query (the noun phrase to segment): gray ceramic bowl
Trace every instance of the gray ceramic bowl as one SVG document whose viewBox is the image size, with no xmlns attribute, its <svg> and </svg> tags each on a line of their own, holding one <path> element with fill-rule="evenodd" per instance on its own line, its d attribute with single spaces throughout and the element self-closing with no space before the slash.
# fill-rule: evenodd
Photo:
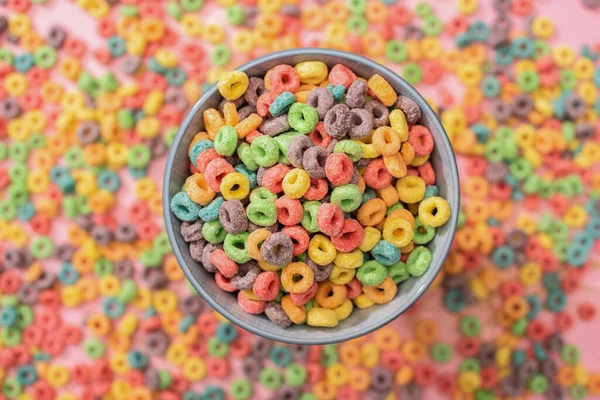
<svg viewBox="0 0 600 400">
<path fill-rule="evenodd" d="M 236 296 L 223 291 L 215 284 L 213 276 L 190 257 L 189 249 L 180 234 L 180 222 L 169 210 L 170 199 L 180 190 L 189 173 L 189 166 L 187 150 L 194 135 L 203 129 L 202 112 L 208 108 L 216 108 L 222 99 L 215 85 L 202 96 L 186 116 L 172 145 L 166 165 L 163 188 L 163 202 L 166 230 L 179 264 L 195 289 L 218 312 L 237 325 L 253 333 L 275 341 L 297 344 L 316 345 L 346 341 L 369 333 L 387 324 L 402 314 L 426 291 L 438 273 L 449 251 L 457 225 L 459 206 L 459 184 L 456 161 L 451 145 L 443 128 L 435 113 L 423 98 L 413 87 L 392 71 L 366 58 L 349 53 L 326 49 L 313 49 L 307 48 L 281 51 L 258 58 L 239 67 L 250 76 L 263 76 L 267 70 L 279 64 L 295 65 L 300 62 L 312 60 L 322 61 L 330 67 L 339 63 L 347 66 L 358 75 L 367 79 L 376 73 L 384 77 L 397 92 L 413 99 L 421 108 L 423 114 L 421 124 L 430 128 L 436 145 L 430 160 L 436 172 L 439 194 L 448 201 L 452 209 L 452 216 L 444 226 L 437 229 L 436 237 L 428 246 L 433 254 L 433 261 L 427 272 L 419 278 L 413 278 L 401 284 L 398 295 L 389 303 L 366 309 L 355 309 L 351 316 L 334 328 L 317 328 L 304 325 L 296 325 L 283 330 L 262 315 L 256 316 L 243 312 L 237 304 Z"/>
</svg>

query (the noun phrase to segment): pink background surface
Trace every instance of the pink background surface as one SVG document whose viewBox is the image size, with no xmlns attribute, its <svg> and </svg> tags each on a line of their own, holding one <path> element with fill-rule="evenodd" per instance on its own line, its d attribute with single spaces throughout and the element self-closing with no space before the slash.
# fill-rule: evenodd
<svg viewBox="0 0 600 400">
<path fill-rule="evenodd" d="M 600 9 L 593 12 L 584 9 L 578 0 L 538 0 L 537 4 L 539 13 L 554 21 L 557 34 L 553 42 L 567 44 L 571 47 L 578 48 L 583 44 L 600 40 Z M 29 13 L 38 31 L 43 34 L 54 24 L 65 26 L 79 38 L 84 39 L 91 49 L 101 47 L 105 41 L 96 34 L 96 21 L 77 7 L 74 2 L 60 1 L 52 1 L 44 8 L 37 7 Z M 434 319 L 443 327 L 442 335 L 446 343 L 453 343 L 458 336 L 458 316 L 436 312 L 441 303 L 441 290 L 430 290 L 418 303 L 417 309 L 402 316 L 391 324 L 405 338 L 412 335 L 414 324 L 414 313 Z M 580 347 L 583 365 L 589 370 L 596 371 L 600 369 L 600 347 L 597 342 L 600 331 L 600 317 L 588 323 L 579 321 L 566 335 L 567 341 Z M 569 296 L 569 309 L 585 300 L 593 302 L 600 308 L 600 256 L 596 253 L 592 258 L 592 268 L 587 276 L 585 287 L 575 294 Z M 418 87 L 425 95 L 434 98 L 441 87 L 449 89 L 457 94 L 461 87 L 449 78 L 445 78 L 439 87 Z M 479 315 L 485 328 L 495 318 L 493 307 L 480 305 L 475 309 L 469 308 L 468 313 Z M 223 10 L 209 3 L 203 7 L 201 14 L 210 22 L 217 22 L 224 18 Z M 434 5 L 439 16 L 448 13 L 455 14 L 455 0 L 430 0 L 429 3 Z M 71 349 L 56 361 L 60 362 L 82 360 L 84 356 L 80 349 Z M 66 319 L 73 323 L 82 323 L 85 317 L 86 307 L 72 310 Z M 162 185 L 162 163 L 155 163 L 150 173 L 160 187 Z M 492 0 L 481 0 L 482 6 L 478 14 L 487 19 L 492 14 L 489 5 Z M 86 65 L 88 69 L 96 73 L 104 72 L 106 68 L 93 60 Z M 494 329 L 485 329 L 482 339 L 486 340 L 492 338 L 495 333 Z M 223 383 L 223 380 L 204 379 L 203 384 Z M 127 198 L 119 198 L 123 205 L 129 205 Z M 453 365 L 449 365 L 444 368 L 449 372 L 454 370 Z M 428 392 L 427 398 L 435 398 L 434 392 Z M 418 1 L 406 1 L 402 3 L 413 5 Z M 254 387 L 260 393 L 259 384 Z M 134 186 L 124 182 L 127 187 Z"/>
</svg>

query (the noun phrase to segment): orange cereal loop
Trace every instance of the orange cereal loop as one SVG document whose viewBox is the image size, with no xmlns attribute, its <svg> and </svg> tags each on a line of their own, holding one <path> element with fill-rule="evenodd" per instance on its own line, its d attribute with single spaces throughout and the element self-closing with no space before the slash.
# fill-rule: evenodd
<svg viewBox="0 0 600 400">
<path fill-rule="evenodd" d="M 400 337 L 395 329 L 390 327 L 385 327 L 376 331 L 374 335 L 375 337 L 375 343 L 381 350 L 385 351 L 389 351 L 397 349 L 400 347 L 401 340 Z"/>
<path fill-rule="evenodd" d="M 401 178 L 407 175 L 408 170 L 407 165 L 402 153 L 398 153 L 391 155 L 383 156 L 384 165 L 387 171 L 395 178 Z"/>
<path fill-rule="evenodd" d="M 205 206 L 211 202 L 215 198 L 216 194 L 209 186 L 203 174 L 197 173 L 187 178 L 184 185 L 184 189 L 192 201 L 201 205 Z"/>
<path fill-rule="evenodd" d="M 362 35 L 362 39 L 363 49 L 366 55 L 370 57 L 375 57 L 380 56 L 384 54 L 386 42 L 382 35 L 378 32 L 369 30 Z M 369 87 L 374 90 L 377 96 L 382 103 L 387 106 L 391 106 L 395 101 L 390 104 L 391 98 L 393 97 L 389 91 L 386 91 L 387 93 L 382 100 L 380 96 L 370 85 Z M 379 78 L 384 79 L 380 77 L 375 80 L 379 81 Z M 391 85 L 389 88 L 391 89 Z M 395 91 L 394 94 L 395 97 Z"/>
<path fill-rule="evenodd" d="M 290 295 L 287 295 L 281 298 L 281 305 L 284 311 L 291 321 L 296 324 L 300 324 L 306 320 L 307 315 L 306 310 L 304 306 L 296 306 L 292 300 Z"/>
<path fill-rule="evenodd" d="M 427 319 L 423 319 L 416 324 L 415 331 L 416 338 L 420 341 L 426 343 L 431 343 L 435 342 L 438 338 L 439 330 L 439 326 L 435 321 Z"/>
<path fill-rule="evenodd" d="M 363 293 L 372 301 L 377 304 L 384 304 L 389 302 L 396 296 L 398 289 L 397 285 L 393 281 L 389 275 L 383 282 L 376 286 L 363 286 Z"/>
<path fill-rule="evenodd" d="M 353 367 L 355 368 L 350 369 L 350 377 L 349 382 L 350 386 L 356 390 L 360 391 L 364 391 L 368 389 L 370 384 L 370 378 L 369 371 L 365 368 L 357 367 Z"/>
<path fill-rule="evenodd" d="M 247 239 L 247 243 L 248 255 L 253 259 L 257 261 L 263 261 L 263 258 L 260 252 L 260 245 L 272 234 L 268 229 L 260 228 L 250 233 Z"/>
<path fill-rule="evenodd" d="M 384 220 L 387 209 L 386 204 L 383 200 L 378 198 L 374 198 L 364 203 L 359 209 L 357 214 L 357 218 L 361 225 L 365 227 L 370 226 L 374 226 Z"/>
<path fill-rule="evenodd" d="M 421 343 L 414 340 L 407 340 L 402 347 L 402 354 L 407 361 L 410 362 L 415 363 L 419 361 L 426 356 L 427 350 L 425 346 Z"/>
<path fill-rule="evenodd" d="M 360 351 L 358 345 L 355 343 L 349 342 L 345 342 L 340 345 L 339 350 L 339 354 L 340 360 L 344 365 L 349 366 L 358 366 L 361 361 Z"/>
<path fill-rule="evenodd" d="M 347 297 L 347 290 L 345 285 L 336 285 L 328 281 L 324 281 L 319 284 L 315 298 L 317 302 L 321 307 L 329 309 L 334 309 L 342 305 Z"/>
<path fill-rule="evenodd" d="M 314 274 L 311 268 L 306 264 L 302 262 L 293 262 L 284 267 L 281 274 L 281 284 L 284 290 L 290 293 L 303 293 L 310 289 L 310 288 L 314 282 Z"/>
<path fill-rule="evenodd" d="M 507 315 L 513 319 L 513 320 L 517 320 L 525 316 L 529 311 L 529 306 L 526 300 L 519 296 L 511 296 L 504 301 L 503 309 Z"/>
<path fill-rule="evenodd" d="M 388 10 L 385 4 L 384 4 L 379 1 L 371 1 L 367 3 L 365 13 L 366 18 L 370 22 L 384 22 L 388 15 Z"/>
<path fill-rule="evenodd" d="M 163 263 L 163 269 L 168 279 L 172 281 L 176 281 L 180 280 L 184 278 L 184 274 L 182 269 L 180 268 L 174 255 L 172 254 L 167 257 Z"/>
<path fill-rule="evenodd" d="M 349 11 L 345 3 L 338 1 L 334 0 L 326 3 L 323 7 L 322 12 L 329 21 L 339 21 L 343 22 L 347 20 L 349 16 Z"/>
<path fill-rule="evenodd" d="M 390 156 L 395 155 L 399 151 L 401 146 L 400 137 L 395 130 L 388 126 L 383 126 L 376 129 L 372 136 L 372 142 L 376 149 L 384 156 Z M 387 94 L 390 95 L 393 93 L 393 104 L 395 102 L 396 95 L 392 88 L 392 92 Z M 378 83 L 374 83 L 375 86 Z"/>
<path fill-rule="evenodd" d="M 415 152 L 414 147 L 408 142 L 406 142 L 402 144 L 401 152 L 405 165 L 410 165 L 413 161 L 415 157 Z"/>
<path fill-rule="evenodd" d="M 377 196 L 384 201 L 386 206 L 389 207 L 397 203 L 398 203 L 399 199 L 398 194 L 394 186 L 392 185 L 385 187 L 386 188 L 376 190 Z"/>
</svg>

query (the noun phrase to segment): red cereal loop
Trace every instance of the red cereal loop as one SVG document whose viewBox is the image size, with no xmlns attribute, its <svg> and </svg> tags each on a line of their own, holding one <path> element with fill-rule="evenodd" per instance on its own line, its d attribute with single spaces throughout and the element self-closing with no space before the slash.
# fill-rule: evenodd
<svg viewBox="0 0 600 400">
<path fill-rule="evenodd" d="M 221 158 L 216 158 L 209 162 L 204 173 L 204 177 L 207 183 L 211 190 L 215 192 L 220 192 L 220 187 L 221 183 L 225 176 L 236 171 L 234 169 L 225 159 Z"/>
<path fill-rule="evenodd" d="M 352 280 L 345 285 L 347 289 L 347 297 L 350 299 L 354 299 L 361 295 L 362 293 L 362 285 L 358 279 L 354 278 Z"/>
<path fill-rule="evenodd" d="M 357 220 L 353 219 L 346 219 L 340 232 L 338 235 L 331 237 L 332 242 L 338 251 L 345 252 L 349 252 L 353 250 L 359 246 L 363 239 L 364 235 L 364 230 L 361 224 Z"/>
<path fill-rule="evenodd" d="M 207 332 L 207 333 L 212 335 L 216 330 L 218 326 L 218 321 L 215 316 L 212 312 L 203 312 L 197 317 L 196 324 L 199 330 L 203 332 Z"/>
<path fill-rule="evenodd" d="M 249 299 L 244 293 L 243 291 L 239 291 L 237 297 L 240 308 L 246 312 L 252 314 L 261 314 L 264 310 L 268 302 L 262 301 L 258 301 Z"/>
<path fill-rule="evenodd" d="M 250 343 L 247 339 L 243 338 L 238 338 L 231 343 L 229 349 L 229 354 L 231 357 L 243 359 L 249 354 L 251 349 Z"/>
<path fill-rule="evenodd" d="M 212 251 L 209 257 L 210 262 L 215 265 L 215 266 L 224 277 L 229 279 L 233 277 L 238 271 L 238 265 L 226 254 L 224 250 L 220 249 L 215 249 L 217 250 Z"/>
<path fill-rule="evenodd" d="M 506 299 L 513 296 L 518 296 L 522 297 L 525 293 L 522 284 L 516 280 L 508 280 L 503 282 L 500 286 L 500 293 L 503 299 Z"/>
<path fill-rule="evenodd" d="M 208 165 L 212 160 L 218 159 L 222 159 L 223 157 L 217 153 L 214 148 L 210 148 L 201 152 L 198 156 L 196 160 L 196 165 L 197 171 L 201 173 L 205 173 Z"/>
<path fill-rule="evenodd" d="M 549 333 L 549 330 L 543 322 L 539 320 L 533 320 L 528 324 L 526 333 L 529 338 L 535 341 L 544 341 Z"/>
<path fill-rule="evenodd" d="M 273 68 L 270 74 L 269 81 L 271 88 L 271 92 L 276 96 L 284 92 L 295 92 L 300 85 L 300 78 L 298 74 L 294 68 L 288 65 L 280 64 Z"/>
<path fill-rule="evenodd" d="M 584 302 L 586 303 L 581 303 L 577 308 L 577 314 L 579 318 L 583 321 L 589 322 L 595 318 L 597 312 L 596 308 L 594 304 L 589 302 Z"/>
<path fill-rule="evenodd" d="M 481 381 L 482 387 L 489 389 L 493 389 L 498 382 L 498 372 L 496 368 L 492 367 L 485 367 L 480 371 Z"/>
<path fill-rule="evenodd" d="M 470 337 L 461 337 L 458 341 L 456 345 L 456 349 L 459 354 L 464 357 L 472 357 L 476 356 L 479 351 L 480 343 L 479 339 Z"/>
<path fill-rule="evenodd" d="M 326 179 L 322 178 L 311 178 L 309 187 L 303 197 L 307 200 L 320 200 L 324 198 L 327 194 L 328 190 L 328 184 Z"/>
<path fill-rule="evenodd" d="M 265 301 L 270 301 L 276 298 L 279 293 L 280 287 L 280 278 L 278 273 L 273 271 L 263 271 L 257 276 L 252 288 L 253 292 L 258 299 Z"/>
<path fill-rule="evenodd" d="M 317 224 L 321 232 L 329 236 L 335 236 L 340 234 L 344 226 L 344 214 L 340 207 L 336 204 L 330 203 L 324 203 L 319 208 L 317 212 Z"/>
<path fill-rule="evenodd" d="M 22 284 L 21 275 L 18 270 L 8 270 L 4 271 L 0 277 L 0 291 L 5 294 L 14 294 L 18 291 Z"/>
<path fill-rule="evenodd" d="M 215 273 L 215 281 L 217 285 L 218 286 L 223 290 L 227 292 L 233 292 L 237 291 L 237 288 L 231 284 L 230 280 L 231 279 L 224 276 L 224 275 L 219 272 Z"/>
<path fill-rule="evenodd" d="M 301 254 L 306 251 L 308 247 L 310 242 L 310 238 L 308 232 L 301 226 L 288 226 L 284 227 L 281 231 L 288 236 L 292 240 L 293 244 L 293 255 L 297 256 Z"/>
<path fill-rule="evenodd" d="M 291 228 L 298 224 L 302 221 L 304 211 L 303 210 L 301 202 L 297 199 L 292 199 L 285 195 L 275 200 L 275 205 L 277 209 L 277 218 L 280 223 Z"/>
<path fill-rule="evenodd" d="M 314 362 L 310 362 L 305 366 L 307 374 L 307 378 L 308 382 L 313 384 L 321 380 L 324 374 L 323 368 L 318 364 Z M 319 351 L 321 350 L 316 346 L 314 346 L 310 349 L 315 348 Z"/>
<path fill-rule="evenodd" d="M 413 146 L 416 156 L 424 156 L 430 154 L 433 149 L 434 144 L 432 135 L 428 128 L 420 125 L 415 125 L 410 128 L 408 142 Z"/>
<path fill-rule="evenodd" d="M 267 169 L 262 178 L 261 185 L 266 188 L 270 191 L 275 194 L 283 192 L 282 183 L 285 176 L 291 169 L 290 167 L 284 164 L 276 164 L 276 165 Z"/>
<path fill-rule="evenodd" d="M 354 166 L 350 158 L 345 153 L 331 153 L 326 160 L 325 170 L 327 178 L 333 185 L 339 186 L 347 184 L 351 182 L 354 172 Z"/>
<path fill-rule="evenodd" d="M 446 374 L 441 374 L 437 376 L 435 381 L 435 385 L 439 392 L 447 396 L 451 396 L 455 393 L 457 385 L 454 375 Z"/>
<path fill-rule="evenodd" d="M 273 91 L 268 91 L 259 96 L 256 106 L 257 114 L 262 117 L 268 116 L 270 115 L 269 110 L 270 106 L 278 95 Z"/>
<path fill-rule="evenodd" d="M 422 386 L 429 386 L 434 382 L 436 378 L 436 374 L 434 370 L 431 365 L 425 363 L 421 363 L 416 365 L 414 371 L 414 378 L 415 382 Z"/>
<path fill-rule="evenodd" d="M 306 291 L 302 293 L 290 293 L 290 297 L 293 303 L 297 306 L 303 306 L 315 296 L 318 289 L 318 284 L 314 281 L 310 288 Z"/>
<path fill-rule="evenodd" d="M 314 130 L 308 135 L 312 142 L 316 145 L 324 148 L 328 148 L 334 138 L 329 135 L 326 131 L 323 121 L 319 121 L 316 126 Z"/>
<path fill-rule="evenodd" d="M 343 85 L 347 90 L 350 86 L 357 78 L 353 71 L 341 64 L 335 64 L 331 69 L 329 73 L 328 78 L 329 82 L 335 86 L 339 85 Z"/>
<path fill-rule="evenodd" d="M 391 351 L 387 350 L 381 354 L 381 364 L 386 368 L 394 372 L 400 369 L 404 365 L 404 361 L 402 355 L 397 351 Z"/>
<path fill-rule="evenodd" d="M 205 360 L 206 366 L 206 372 L 209 377 L 220 378 L 226 378 L 230 371 L 230 367 L 227 359 L 223 358 L 218 358 L 210 357 Z"/>
<path fill-rule="evenodd" d="M 555 314 L 554 321 L 554 326 L 558 331 L 563 332 L 567 331 L 573 326 L 574 320 L 570 313 L 564 311 L 557 314 Z"/>
<path fill-rule="evenodd" d="M 422 178 L 426 185 L 434 185 L 436 181 L 436 177 L 435 172 L 430 162 L 428 161 L 423 164 L 422 165 L 417 167 L 418 172 L 420 177 Z"/>
<path fill-rule="evenodd" d="M 370 162 L 366 168 L 363 177 L 366 185 L 374 189 L 382 189 L 390 185 L 392 180 L 392 175 L 390 174 L 385 166 L 383 159 L 377 158 Z"/>
</svg>

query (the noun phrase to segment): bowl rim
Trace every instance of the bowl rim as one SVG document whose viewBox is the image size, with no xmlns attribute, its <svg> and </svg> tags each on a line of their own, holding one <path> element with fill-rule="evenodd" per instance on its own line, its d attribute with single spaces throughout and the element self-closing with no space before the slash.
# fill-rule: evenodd
<svg viewBox="0 0 600 400">
<path fill-rule="evenodd" d="M 213 309 L 236 325 L 254 334 L 273 341 L 291 344 L 312 345 L 321 345 L 338 343 L 363 336 L 383 327 L 400 316 L 424 294 L 437 276 L 450 250 L 457 228 L 460 203 L 460 187 L 457 164 L 454 151 L 444 128 L 437 115 L 422 95 L 410 84 L 394 71 L 374 61 L 362 56 L 340 50 L 317 48 L 298 48 L 275 52 L 256 58 L 239 66 L 235 70 L 246 71 L 269 61 L 296 56 L 329 56 L 338 57 L 350 62 L 363 64 L 377 73 L 383 72 L 396 77 L 402 87 L 403 93 L 415 101 L 428 117 L 435 129 L 442 133 L 439 149 L 445 151 L 451 163 L 445 167 L 450 169 L 451 180 L 453 184 L 452 199 L 448 199 L 449 203 L 457 205 L 448 222 L 450 233 L 445 245 L 441 250 L 441 256 L 429 267 L 434 269 L 435 273 L 427 277 L 419 284 L 419 288 L 402 306 L 395 309 L 384 318 L 371 325 L 344 335 L 333 335 L 329 338 L 323 339 L 312 339 L 306 336 L 301 338 L 279 336 L 263 330 L 236 317 L 212 298 L 198 282 L 185 262 L 177 244 L 176 236 L 173 227 L 170 209 L 170 196 L 169 192 L 172 169 L 176 154 L 187 129 L 203 104 L 217 93 L 217 85 L 213 84 L 197 101 L 184 118 L 172 143 L 166 161 L 163 179 L 162 199 L 165 228 L 175 256 L 187 279 L 197 292 Z"/>
</svg>

